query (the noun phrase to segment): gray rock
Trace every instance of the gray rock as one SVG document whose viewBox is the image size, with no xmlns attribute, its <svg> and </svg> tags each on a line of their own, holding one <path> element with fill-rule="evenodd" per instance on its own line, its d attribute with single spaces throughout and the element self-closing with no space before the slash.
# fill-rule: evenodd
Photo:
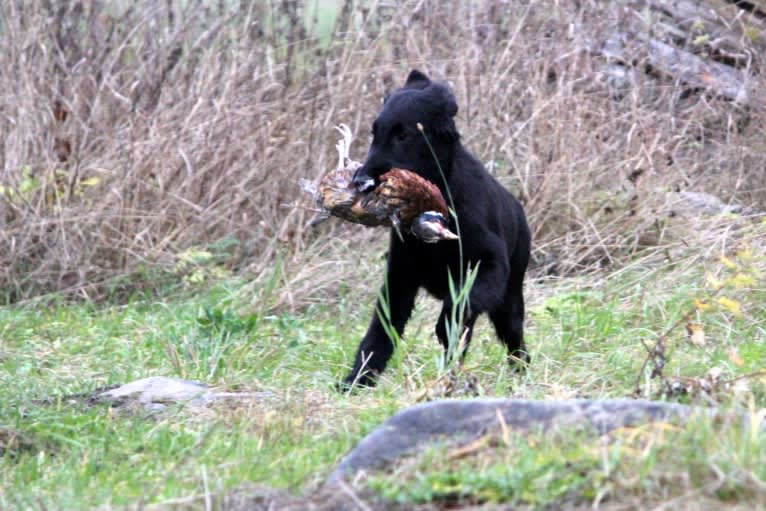
<svg viewBox="0 0 766 511">
<path fill-rule="evenodd" d="M 150 411 L 159 411 L 165 409 L 169 404 L 180 403 L 192 407 L 200 407 L 224 400 L 252 400 L 260 402 L 277 402 L 279 397 L 268 391 L 258 392 L 225 392 L 215 390 L 204 384 L 193 381 L 170 377 L 154 376 L 134 381 L 109 390 L 95 393 L 87 396 L 88 400 L 92 402 L 111 402 L 118 406 L 133 404 L 137 404 Z"/>
<path fill-rule="evenodd" d="M 741 206 L 734 204 L 727 204 L 719 198 L 711 194 L 701 192 L 685 191 L 675 192 L 675 200 L 672 201 L 674 208 L 684 211 L 710 214 L 727 213 L 738 213 L 742 211 Z"/>
<path fill-rule="evenodd" d="M 182 402 L 197 406 L 204 405 L 215 399 L 215 394 L 205 385 L 197 382 L 175 378 L 157 376 L 140 379 L 95 395 L 95 399 L 102 401 L 115 401 L 119 402 L 130 401 L 135 401 L 151 409 L 162 409 L 164 404 Z"/>
<path fill-rule="evenodd" d="M 416 452 L 439 441 L 468 442 L 500 427 L 499 414 L 512 431 L 527 431 L 536 429 L 549 430 L 553 428 L 581 428 L 600 434 L 622 427 L 645 422 L 664 421 L 684 422 L 696 409 L 687 406 L 669 403 L 630 399 L 545 401 L 502 399 L 474 399 L 470 400 L 447 400 L 431 402 L 411 407 L 399 412 L 368 435 L 345 457 L 329 477 L 328 483 L 337 483 L 353 476 L 361 471 L 368 471 L 382 468 L 404 455 Z"/>
</svg>

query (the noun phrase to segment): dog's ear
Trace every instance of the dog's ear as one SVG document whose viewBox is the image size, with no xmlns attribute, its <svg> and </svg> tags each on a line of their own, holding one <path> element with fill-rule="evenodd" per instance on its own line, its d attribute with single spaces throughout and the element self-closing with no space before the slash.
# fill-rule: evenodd
<svg viewBox="0 0 766 511">
<path fill-rule="evenodd" d="M 458 107 L 456 99 L 452 91 L 448 85 L 440 83 L 433 83 L 430 88 L 434 90 L 434 96 L 437 97 L 441 108 L 445 115 L 451 118 L 455 116 L 458 111 Z"/>
<path fill-rule="evenodd" d="M 427 91 L 433 99 L 433 103 L 438 113 L 433 121 L 433 128 L 435 135 L 453 142 L 459 140 L 459 135 L 453 118 L 454 118 L 458 111 L 458 107 L 456 99 L 450 88 L 446 84 L 438 83 L 433 83 L 428 87 Z"/>
<path fill-rule="evenodd" d="M 416 69 L 412 69 L 409 74 L 405 83 L 404 88 L 411 89 L 416 89 L 421 90 L 426 88 L 432 83 L 429 77 L 420 71 Z"/>
</svg>

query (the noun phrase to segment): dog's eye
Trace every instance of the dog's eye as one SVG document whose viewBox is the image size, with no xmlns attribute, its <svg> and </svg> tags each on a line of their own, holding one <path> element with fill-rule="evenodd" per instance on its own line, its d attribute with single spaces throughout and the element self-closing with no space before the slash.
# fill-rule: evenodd
<svg viewBox="0 0 766 511">
<path fill-rule="evenodd" d="M 403 142 L 409 139 L 409 134 L 406 130 L 401 130 L 394 135 L 394 139 L 398 142 Z"/>
</svg>

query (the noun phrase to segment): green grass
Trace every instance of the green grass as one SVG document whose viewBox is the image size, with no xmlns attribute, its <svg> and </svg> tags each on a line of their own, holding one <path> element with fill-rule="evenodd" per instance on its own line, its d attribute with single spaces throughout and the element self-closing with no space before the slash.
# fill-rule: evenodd
<svg viewBox="0 0 766 511">
<path fill-rule="evenodd" d="M 226 488 L 244 480 L 297 488 L 323 467 L 327 469 L 368 428 L 396 410 L 396 404 L 380 403 L 358 411 L 359 402 L 337 397 L 330 389 L 359 332 L 314 314 L 265 316 L 239 315 L 219 305 L 231 300 L 232 290 L 220 287 L 199 298 L 171 303 L 144 303 L 100 309 L 87 305 L 63 305 L 41 310 L 3 310 L 0 314 L 3 341 L 0 368 L 0 428 L 22 434 L 26 444 L 19 449 L 7 449 L 0 463 L 0 509 L 18 508 L 39 500 L 61 508 L 85 508 L 107 502 L 125 504 L 143 496 L 159 500 L 185 495 L 201 484 L 203 466 L 214 488 Z M 103 405 L 70 404 L 60 397 L 85 392 L 151 375 L 165 375 L 199 380 L 214 385 L 274 392 L 274 400 L 212 410 L 202 417 L 181 408 L 154 418 L 145 414 L 119 414 Z M 314 406 L 333 408 L 327 414 L 339 414 L 338 422 L 325 423 L 326 417 L 314 417 Z M 351 408 L 354 412 L 353 422 L 343 418 Z M 339 435 L 336 426 L 343 426 L 345 434 Z"/>
<path fill-rule="evenodd" d="M 437 307 L 423 299 L 380 386 L 349 396 L 337 394 L 332 387 L 344 374 L 372 310 L 373 291 L 366 305 L 340 297 L 337 302 L 292 313 L 248 310 L 244 283 L 231 278 L 210 289 L 182 293 L 162 301 L 143 300 L 115 307 L 60 302 L 0 309 L 0 509 L 76 509 L 127 505 L 142 500 L 150 503 L 236 488 L 250 481 L 298 492 L 316 485 L 364 434 L 402 407 L 438 393 L 440 349 L 432 334 Z M 477 378 L 479 394 L 544 399 L 575 397 L 623 397 L 632 395 L 638 381 L 642 396 L 662 396 L 662 386 L 640 373 L 649 346 L 664 333 L 667 362 L 663 372 L 668 381 L 682 381 L 691 392 L 663 397 L 672 400 L 760 409 L 766 405 L 763 382 L 755 376 L 724 385 L 720 382 L 759 371 L 766 357 L 766 293 L 762 261 L 734 257 L 732 267 L 713 261 L 705 268 L 634 269 L 597 279 L 568 279 L 529 283 L 527 335 L 533 363 L 526 375 L 515 375 L 503 364 L 504 354 L 485 319 L 480 321 L 463 372 Z M 615 434 L 611 442 L 587 441 L 576 435 L 516 437 L 496 443 L 472 457 L 450 460 L 437 450 L 401 467 L 392 480 L 380 475 L 371 483 L 390 499 L 419 502 L 433 498 L 473 502 L 507 501 L 536 508 L 572 501 L 659 496 L 659 501 L 707 486 L 717 477 L 723 481 L 704 495 L 724 502 L 763 498 L 765 441 L 732 426 L 720 431 L 707 422 L 688 429 Z M 221 403 L 201 411 L 178 406 L 157 414 L 62 398 L 152 375 L 183 377 L 232 390 L 254 391 L 258 397 L 246 401 Z M 686 313 L 705 328 L 706 342 L 700 347 L 689 342 L 683 318 Z M 726 284 L 702 311 L 693 304 L 714 292 L 704 276 L 707 271 Z M 704 393 L 696 387 L 713 367 L 721 373 Z M 739 313 L 714 302 L 722 295 L 740 303 Z M 753 275 L 743 288 L 741 274 Z"/>
</svg>

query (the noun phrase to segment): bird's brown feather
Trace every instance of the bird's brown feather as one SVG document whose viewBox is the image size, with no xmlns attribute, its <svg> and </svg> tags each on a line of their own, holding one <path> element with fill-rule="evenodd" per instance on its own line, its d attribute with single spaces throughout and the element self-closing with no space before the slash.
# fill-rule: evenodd
<svg viewBox="0 0 766 511">
<path fill-rule="evenodd" d="M 438 187 L 434 184 L 411 171 L 395 168 L 382 175 L 378 187 L 367 193 L 359 193 L 351 183 L 352 177 L 359 164 L 352 162 L 344 168 L 328 172 L 321 180 L 317 188 L 316 198 L 318 205 L 334 216 L 356 223 L 372 226 L 391 226 L 392 217 L 396 217 L 404 228 L 408 229 L 417 216 L 427 211 L 435 211 L 447 217 L 448 211 L 446 203 Z"/>
</svg>

